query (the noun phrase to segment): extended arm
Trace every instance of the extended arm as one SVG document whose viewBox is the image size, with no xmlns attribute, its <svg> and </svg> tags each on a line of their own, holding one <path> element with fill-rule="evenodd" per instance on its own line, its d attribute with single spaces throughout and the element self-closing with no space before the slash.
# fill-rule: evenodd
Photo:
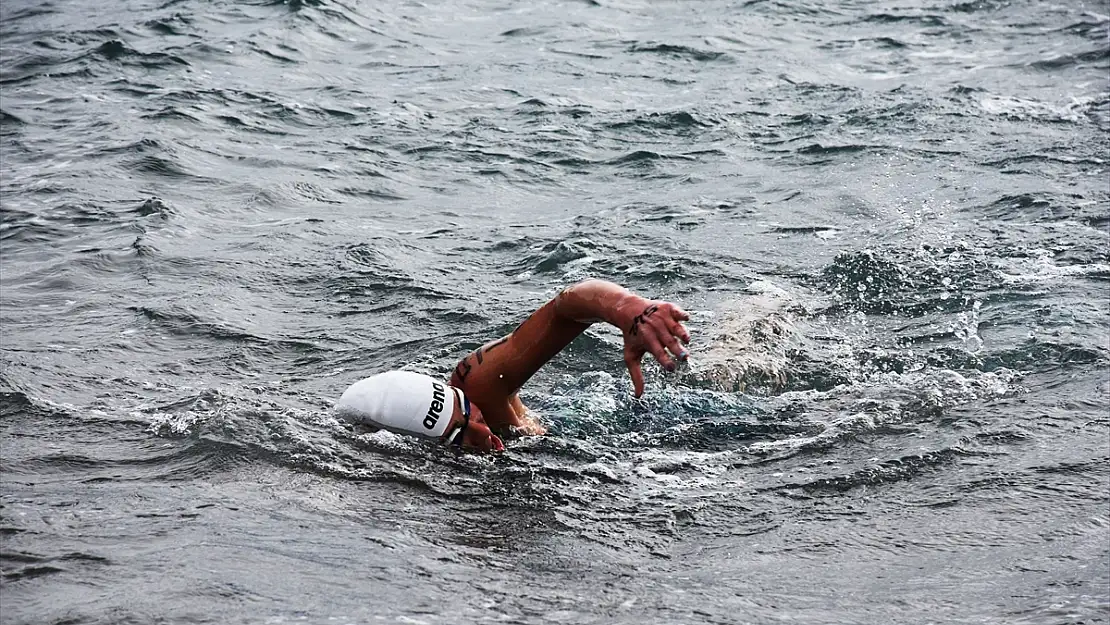
<svg viewBox="0 0 1110 625">
<path fill-rule="evenodd" d="M 615 284 L 598 280 L 590 280 L 576 285 L 560 293 L 555 300 L 557 314 L 586 325 L 599 319 L 618 327 L 624 335 L 624 357 L 634 384 L 635 397 L 643 393 L 643 380 L 640 360 L 646 352 L 652 353 L 664 368 L 673 372 L 675 364 L 668 352 L 679 359 L 686 360 L 687 352 L 678 342 L 688 343 L 691 337 L 681 323 L 690 317 L 675 304 L 644 299 Z"/>
<path fill-rule="evenodd" d="M 633 379 L 636 397 L 643 393 L 643 378 L 639 360 L 650 351 L 665 368 L 674 369 L 674 363 L 666 350 L 683 360 L 687 354 L 678 341 L 689 342 L 689 334 L 681 323 L 689 317 L 674 304 L 644 299 L 613 283 L 597 280 L 589 280 L 567 288 L 525 320 L 513 333 L 481 347 L 459 361 L 450 384 L 463 389 L 482 409 L 491 427 L 519 425 L 509 401 L 512 395 L 545 364 L 595 321 L 602 320 L 620 328 L 625 338 L 624 357 Z"/>
</svg>

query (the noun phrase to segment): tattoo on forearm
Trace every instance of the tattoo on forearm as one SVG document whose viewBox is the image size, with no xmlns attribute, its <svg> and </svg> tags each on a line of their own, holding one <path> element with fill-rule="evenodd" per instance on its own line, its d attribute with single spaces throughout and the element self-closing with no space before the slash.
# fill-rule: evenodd
<svg viewBox="0 0 1110 625">
<path fill-rule="evenodd" d="M 482 364 L 484 359 L 483 354 L 491 351 L 507 342 L 511 335 L 508 335 L 485 347 L 480 347 L 471 354 L 466 356 L 460 360 L 455 370 L 455 374 L 458 378 L 460 382 L 464 381 L 474 367 Z M 477 365 L 471 365 L 470 360 L 471 355 L 477 360 Z"/>
<path fill-rule="evenodd" d="M 458 378 L 460 382 L 463 382 L 472 370 L 472 368 L 468 361 L 468 357 L 464 357 L 458 364 L 455 370 L 455 374 Z"/>
<path fill-rule="evenodd" d="M 532 313 L 532 315 L 530 315 L 521 322 L 510 334 L 511 335 L 515 333 L 517 331 L 535 315 L 535 313 Z"/>
<path fill-rule="evenodd" d="M 506 342 L 509 337 L 507 336 L 493 343 L 486 347 L 479 347 L 474 353 L 475 356 L 479 365 L 483 364 L 483 353 L 487 353 Z"/>
<path fill-rule="evenodd" d="M 638 334 L 638 329 L 641 324 L 645 323 L 648 318 L 658 310 L 658 306 L 652 305 L 647 308 L 641 314 L 634 317 L 630 330 L 630 334 L 634 336 Z"/>
</svg>

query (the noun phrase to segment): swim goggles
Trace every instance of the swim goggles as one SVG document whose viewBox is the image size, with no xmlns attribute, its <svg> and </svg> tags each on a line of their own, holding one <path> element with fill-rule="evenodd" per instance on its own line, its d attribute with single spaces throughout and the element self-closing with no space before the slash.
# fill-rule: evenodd
<svg viewBox="0 0 1110 625">
<path fill-rule="evenodd" d="M 447 438 L 445 444 L 458 448 L 462 446 L 466 431 L 469 425 L 471 410 L 471 405 L 469 400 L 463 392 L 457 388 L 451 387 L 458 399 L 463 410 L 463 422 Z"/>
</svg>

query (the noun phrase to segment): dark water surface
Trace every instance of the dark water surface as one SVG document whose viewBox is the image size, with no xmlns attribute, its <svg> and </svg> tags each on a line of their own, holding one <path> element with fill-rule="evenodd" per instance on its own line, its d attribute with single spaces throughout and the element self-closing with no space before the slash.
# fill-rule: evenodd
<svg viewBox="0 0 1110 625">
<path fill-rule="evenodd" d="M 7 0 L 0 7 L 0 157 L 2 161 L 2 486 L 2 623 L 1104 623 L 1110 620 L 1110 142 L 1110 5 L 1105 1 L 554 1 L 47 2 Z M 644 400 L 633 401 L 614 332 L 595 327 L 536 377 L 522 395 L 552 428 L 550 437 L 515 440 L 501 456 L 464 456 L 394 435 L 355 432 L 333 419 L 329 406 L 354 379 L 396 366 L 445 375 L 468 349 L 508 331 L 566 283 L 601 276 L 692 310 L 693 365 L 679 376 L 653 374 Z"/>
</svg>

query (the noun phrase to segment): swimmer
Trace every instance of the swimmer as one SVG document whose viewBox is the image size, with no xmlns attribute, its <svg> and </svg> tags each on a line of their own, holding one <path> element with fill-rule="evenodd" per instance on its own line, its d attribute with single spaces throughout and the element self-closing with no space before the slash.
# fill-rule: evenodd
<svg viewBox="0 0 1110 625">
<path fill-rule="evenodd" d="M 676 368 L 675 359 L 687 360 L 690 335 L 682 323 L 690 317 L 673 303 L 645 299 L 616 284 L 600 280 L 588 280 L 566 288 L 530 316 L 512 333 L 483 345 L 460 360 L 447 384 L 416 372 L 398 371 L 383 372 L 352 384 L 337 402 L 337 414 L 350 421 L 399 433 L 435 439 L 447 445 L 479 451 L 499 451 L 505 448 L 497 432 L 513 432 L 529 435 L 543 435 L 546 429 L 529 415 L 517 391 L 545 364 L 592 324 L 604 320 L 622 330 L 624 342 L 624 361 L 631 375 L 635 397 L 641 397 L 644 387 L 641 359 L 648 352 L 669 372 Z"/>
</svg>

